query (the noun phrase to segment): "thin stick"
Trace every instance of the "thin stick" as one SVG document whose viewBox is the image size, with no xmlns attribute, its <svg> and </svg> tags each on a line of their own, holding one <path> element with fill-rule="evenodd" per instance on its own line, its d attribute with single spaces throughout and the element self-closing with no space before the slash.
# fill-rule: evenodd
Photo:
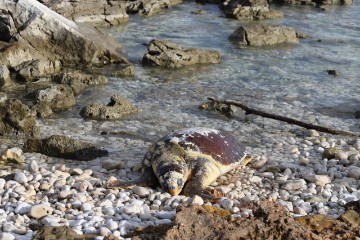
<svg viewBox="0 0 360 240">
<path fill-rule="evenodd" d="M 229 100 L 220 100 L 210 97 L 206 98 L 212 102 L 219 104 L 233 105 L 242 109 L 247 113 L 245 114 L 253 114 L 261 116 L 267 118 L 269 118 L 285 122 L 291 124 L 297 125 L 308 129 L 314 129 L 318 131 L 332 134 L 337 135 L 341 135 L 355 137 L 360 137 L 360 134 L 352 132 L 345 131 L 317 125 L 312 124 L 279 115 L 269 113 L 249 107 L 240 102 Z"/>
</svg>

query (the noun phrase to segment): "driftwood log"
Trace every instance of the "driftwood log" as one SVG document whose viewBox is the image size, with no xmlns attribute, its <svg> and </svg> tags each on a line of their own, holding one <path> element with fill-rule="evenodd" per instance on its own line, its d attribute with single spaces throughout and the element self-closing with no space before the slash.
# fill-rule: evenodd
<svg viewBox="0 0 360 240">
<path fill-rule="evenodd" d="M 328 133 L 336 135 L 340 135 L 354 137 L 360 137 L 360 134 L 352 132 L 335 129 L 328 127 L 327 127 L 316 125 L 291 118 L 275 114 L 265 112 L 265 111 L 260 110 L 249 107 L 244 104 L 243 103 L 231 100 L 219 100 L 212 97 L 207 98 L 210 102 L 218 104 L 224 104 L 230 106 L 232 105 L 240 108 L 244 110 L 246 115 L 247 114 L 253 114 L 267 118 L 273 119 L 296 125 L 303 127 L 307 129 L 313 129 L 321 132 Z"/>
</svg>

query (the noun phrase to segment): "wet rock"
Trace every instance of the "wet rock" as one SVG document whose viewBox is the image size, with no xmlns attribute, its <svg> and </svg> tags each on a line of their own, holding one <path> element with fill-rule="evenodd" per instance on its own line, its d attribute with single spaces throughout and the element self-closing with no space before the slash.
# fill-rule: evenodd
<svg viewBox="0 0 360 240">
<path fill-rule="evenodd" d="M 0 101 L 0 135 L 20 134 L 24 134 L 28 136 L 39 136 L 39 128 L 36 121 L 35 114 L 24 104 L 20 100 L 14 99 L 7 99 L 3 101 Z"/>
<path fill-rule="evenodd" d="M 4 87 L 10 86 L 12 82 L 11 83 L 10 72 L 8 69 L 5 65 L 0 65 L 0 89 Z"/>
<path fill-rule="evenodd" d="M 38 60 L 32 60 L 24 62 L 14 67 L 14 71 L 16 72 L 16 78 L 21 81 L 35 81 L 42 77 L 45 77 L 60 71 L 61 69 L 61 62 L 58 60 L 36 59 Z"/>
<path fill-rule="evenodd" d="M 129 77 L 134 75 L 135 73 L 135 69 L 134 65 L 130 64 L 128 65 L 126 65 L 122 68 L 113 72 L 112 73 L 111 75 L 115 77 Z"/>
<path fill-rule="evenodd" d="M 327 70 L 327 73 L 330 75 L 337 76 L 338 74 L 336 70 Z"/>
<path fill-rule="evenodd" d="M 108 79 L 103 75 L 88 74 L 80 72 L 81 71 L 74 71 L 72 72 L 65 72 L 55 75 L 52 77 L 53 81 L 59 84 L 63 84 L 67 85 L 71 87 L 75 95 L 78 95 L 84 90 L 88 87 L 93 86 L 105 85 L 108 83 Z"/>
<path fill-rule="evenodd" d="M 65 17 L 72 20 L 76 22 L 84 22 L 96 26 L 117 25 L 121 23 L 127 22 L 129 17 L 126 11 L 126 3 L 122 1 L 111 1 L 101 0 L 93 1 L 83 0 L 73 1 L 69 0 L 61 1 L 52 1 L 42 0 L 43 4 Z"/>
<path fill-rule="evenodd" d="M 335 147 L 332 147 L 324 149 L 323 153 L 322 154 L 322 159 L 330 159 L 335 158 L 335 156 L 340 150 L 339 148 Z"/>
<path fill-rule="evenodd" d="M 50 156 L 68 159 L 81 160 L 91 160 L 95 158 L 100 157 L 107 156 L 108 154 L 107 150 L 100 149 L 96 148 L 93 144 L 86 142 L 59 135 L 54 135 L 50 137 L 43 139 L 28 139 L 24 147 L 26 152 L 38 152 Z"/>
<path fill-rule="evenodd" d="M 177 68 L 188 65 L 210 63 L 220 63 L 220 54 L 216 51 L 192 48 L 184 48 L 177 45 L 168 41 L 156 40 L 155 39 L 149 42 L 147 49 L 149 51 L 143 56 L 142 63 L 145 65 L 162 67 L 171 68 Z"/>
<path fill-rule="evenodd" d="M 295 29 L 285 26 L 278 25 L 278 26 L 265 25 L 261 24 L 262 25 L 252 25 L 244 27 L 244 26 L 239 27 L 234 33 L 230 35 L 229 39 L 232 41 L 237 43 L 241 45 L 252 46 L 258 46 L 256 47 L 262 46 L 279 44 L 284 43 L 298 43 L 299 41 Z"/>
<path fill-rule="evenodd" d="M 104 105 L 96 103 L 91 104 L 85 107 L 81 110 L 80 115 L 85 118 L 97 119 L 101 119 L 105 120 L 110 119 L 120 119 L 129 114 L 137 112 L 138 111 L 140 111 L 132 105 L 128 100 L 121 96 L 115 95 L 111 97 L 111 102 L 106 105 Z"/>
<path fill-rule="evenodd" d="M 42 117 L 46 117 L 54 113 L 63 111 L 75 105 L 76 103 L 75 97 L 72 89 L 68 86 L 60 84 L 61 85 L 55 85 L 48 88 L 44 90 L 40 90 L 37 94 L 36 101 L 37 104 L 34 107 L 38 115 Z"/>
<path fill-rule="evenodd" d="M 182 2 L 182 0 L 136 0 L 132 1 L 128 1 L 126 7 L 126 11 L 129 13 L 143 15 L 147 15 L 149 16 L 160 11 L 160 10 L 165 8 L 169 8 Z"/>
<path fill-rule="evenodd" d="M 58 70 L 60 61 L 64 65 L 88 65 L 97 64 L 101 65 L 113 62 L 120 63 L 129 63 L 118 51 L 121 46 L 114 40 L 107 37 L 97 30 L 89 26 L 83 25 L 81 27 L 75 23 L 57 14 L 44 6 L 36 0 L 22 0 L 20 1 L 10 1 L 2 2 L 2 8 L 7 10 L 1 12 L 2 18 L 7 20 L 6 26 L 0 29 L 0 36 L 4 33 L 8 42 L 2 49 L 2 53 L 0 56 L 0 62 L 5 65 L 10 69 L 15 69 L 24 79 L 35 79 L 46 73 L 52 73 Z"/>
<path fill-rule="evenodd" d="M 283 17 L 283 13 L 281 11 L 270 9 L 267 0 L 227 0 L 223 2 L 221 6 L 227 18 L 234 18 L 240 20 L 256 20 L 263 19 L 276 18 Z"/>
<path fill-rule="evenodd" d="M 86 239 L 91 240 L 93 240 L 97 237 L 94 235 L 88 235 L 86 234 L 84 235 L 76 233 L 75 231 L 66 226 L 54 226 L 56 227 L 49 226 L 45 226 L 38 230 L 38 231 L 34 237 L 33 236 L 33 240 L 53 240 L 60 239 L 75 240 Z"/>
</svg>

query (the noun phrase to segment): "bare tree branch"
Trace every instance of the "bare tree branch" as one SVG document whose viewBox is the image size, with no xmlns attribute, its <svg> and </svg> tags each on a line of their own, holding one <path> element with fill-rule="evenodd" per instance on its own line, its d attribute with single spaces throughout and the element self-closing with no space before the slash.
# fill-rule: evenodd
<svg viewBox="0 0 360 240">
<path fill-rule="evenodd" d="M 280 115 L 269 113 L 249 107 L 244 104 L 240 102 L 229 100 L 219 100 L 212 97 L 208 97 L 207 99 L 212 102 L 218 104 L 232 105 L 238 107 L 242 109 L 247 113 L 245 114 L 253 114 L 261 116 L 267 118 L 273 119 L 300 126 L 309 129 L 313 129 L 318 131 L 332 134 L 337 135 L 349 136 L 354 137 L 360 137 L 360 134 L 352 132 L 345 131 L 317 125 L 312 124 L 291 118 L 285 117 Z"/>
</svg>

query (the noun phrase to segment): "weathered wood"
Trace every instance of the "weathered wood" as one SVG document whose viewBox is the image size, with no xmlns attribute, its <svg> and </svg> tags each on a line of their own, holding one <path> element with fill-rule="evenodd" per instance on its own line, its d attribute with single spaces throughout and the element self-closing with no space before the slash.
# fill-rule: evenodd
<svg viewBox="0 0 360 240">
<path fill-rule="evenodd" d="M 335 129 L 329 127 L 321 126 L 309 123 L 304 122 L 299 120 L 275 114 L 265 112 L 265 111 L 260 110 L 249 107 L 244 104 L 243 103 L 231 100 L 220 100 L 210 97 L 206 98 L 211 102 L 219 104 L 232 105 L 238 107 L 242 109 L 247 113 L 245 114 L 253 114 L 267 118 L 273 119 L 300 126 L 309 129 L 313 129 L 321 132 L 328 133 L 336 135 L 339 135 L 355 137 L 360 137 L 360 134 L 352 132 Z"/>
</svg>

